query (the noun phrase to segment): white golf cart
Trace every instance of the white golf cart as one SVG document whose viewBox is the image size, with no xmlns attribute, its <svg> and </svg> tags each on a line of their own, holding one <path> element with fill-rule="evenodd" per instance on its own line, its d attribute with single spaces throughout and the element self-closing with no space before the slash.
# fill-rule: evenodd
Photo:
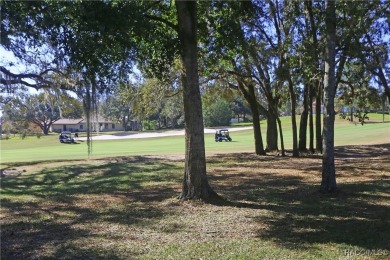
<svg viewBox="0 0 390 260">
<path fill-rule="evenodd" d="M 73 143 L 75 142 L 71 132 L 69 131 L 64 131 L 59 135 L 59 139 L 60 143 Z"/>
<path fill-rule="evenodd" d="M 220 129 L 216 131 L 215 136 L 215 142 L 230 141 L 228 142 L 232 141 L 232 138 L 230 137 L 228 129 Z"/>
</svg>

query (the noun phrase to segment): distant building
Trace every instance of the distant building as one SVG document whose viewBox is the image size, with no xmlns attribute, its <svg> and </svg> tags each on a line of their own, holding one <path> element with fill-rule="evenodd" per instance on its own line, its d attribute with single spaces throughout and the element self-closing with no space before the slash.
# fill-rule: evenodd
<svg viewBox="0 0 390 260">
<path fill-rule="evenodd" d="M 87 131 L 87 120 L 82 118 L 76 119 L 70 119 L 62 118 L 53 123 L 51 127 L 51 131 L 54 132 L 70 131 L 73 132 L 83 132 Z M 91 131 L 97 131 L 101 132 L 108 131 L 125 131 L 121 123 L 112 121 L 99 116 L 96 121 L 96 118 L 92 118 L 90 123 L 91 127 Z"/>
</svg>

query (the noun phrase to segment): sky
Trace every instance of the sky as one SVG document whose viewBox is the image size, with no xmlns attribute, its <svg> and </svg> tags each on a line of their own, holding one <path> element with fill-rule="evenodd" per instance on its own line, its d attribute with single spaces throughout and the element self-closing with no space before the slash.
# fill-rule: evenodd
<svg viewBox="0 0 390 260">
<path fill-rule="evenodd" d="M 0 44 L 0 66 L 3 66 L 7 68 L 11 72 L 16 74 L 19 73 L 23 73 L 27 70 L 26 65 L 25 65 L 16 58 L 12 52 L 5 49 Z M 28 88 L 28 89 L 31 94 L 35 94 L 39 92 L 33 88 Z M 0 107 L 0 118 L 2 115 L 2 111 Z M 5 93 L 0 93 L 0 95 L 8 95 Z M 12 66 L 9 65 L 12 64 Z"/>
<path fill-rule="evenodd" d="M 0 65 L 6 67 L 11 72 L 16 74 L 19 73 L 25 73 L 27 70 L 27 66 L 17 59 L 12 52 L 5 49 L 0 45 Z M 28 88 L 30 93 L 38 93 L 36 92 L 38 91 L 33 88 Z M 27 78 L 26 81 L 28 82 Z M 12 66 L 9 65 L 12 64 Z"/>
<path fill-rule="evenodd" d="M 26 68 L 23 64 L 19 62 L 17 58 L 15 57 L 11 51 L 8 51 L 5 49 L 0 44 L 0 65 L 3 66 L 7 67 L 12 73 L 19 73 L 23 72 Z M 10 63 L 16 64 L 13 66 L 9 66 L 9 62 Z"/>
</svg>

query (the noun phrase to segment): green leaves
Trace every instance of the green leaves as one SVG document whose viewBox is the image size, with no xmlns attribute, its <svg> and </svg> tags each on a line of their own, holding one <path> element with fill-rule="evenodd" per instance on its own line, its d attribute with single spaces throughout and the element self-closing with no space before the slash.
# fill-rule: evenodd
<svg viewBox="0 0 390 260">
<path fill-rule="evenodd" d="M 220 98 L 213 103 L 208 106 L 205 107 L 204 112 L 204 124 L 209 127 L 212 126 L 226 126 L 230 125 L 230 121 L 232 117 L 232 112 L 229 107 L 229 104 L 224 100 Z"/>
</svg>

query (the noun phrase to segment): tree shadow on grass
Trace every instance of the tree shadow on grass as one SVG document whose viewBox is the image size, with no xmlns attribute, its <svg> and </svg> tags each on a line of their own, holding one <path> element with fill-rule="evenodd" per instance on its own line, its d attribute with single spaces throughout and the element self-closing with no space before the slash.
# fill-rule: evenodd
<svg viewBox="0 0 390 260">
<path fill-rule="evenodd" d="M 111 240 L 115 234 L 107 234 L 104 226 L 116 226 L 134 227 L 147 225 L 162 218 L 167 214 L 171 214 L 168 209 L 164 209 L 159 203 L 170 198 L 177 192 L 170 182 L 177 180 L 178 176 L 177 172 L 181 167 L 174 163 L 140 157 L 134 157 L 127 160 L 114 159 L 108 162 L 97 165 L 71 165 L 44 169 L 37 173 L 23 173 L 18 177 L 1 178 L 2 196 L 1 205 L 2 209 L 3 221 L 1 228 L 1 259 L 32 259 L 36 258 L 71 259 L 117 259 L 121 258 L 120 253 L 112 251 L 113 247 L 103 247 L 99 244 L 106 239 Z M 100 241 L 93 245 L 83 245 L 79 243 L 86 237 L 90 241 Z M 136 257 L 139 252 L 126 249 L 128 254 Z M 94 230 L 93 225 L 103 229 L 102 234 Z M 120 238 L 125 234 L 117 234 Z M 126 234 L 128 238 L 132 234 Z"/>
<path fill-rule="evenodd" d="M 244 154 L 236 155 L 239 159 L 229 161 L 227 156 L 214 157 L 210 163 L 216 167 L 210 177 L 212 184 L 228 201 L 215 205 L 244 207 L 263 210 L 267 212 L 258 215 L 254 220 L 266 228 L 259 229 L 258 234 L 259 238 L 273 241 L 287 248 L 309 249 L 316 248 L 321 244 L 333 243 L 342 245 L 347 248 L 354 246 L 365 249 L 388 250 L 390 246 L 390 207 L 389 203 L 390 193 L 390 184 L 389 171 L 390 158 L 388 154 L 389 144 L 384 145 L 364 146 L 359 150 L 357 146 L 337 147 L 337 156 L 344 155 L 341 159 L 336 159 L 336 171 L 342 171 L 344 179 L 340 177 L 338 194 L 323 194 L 318 191 L 321 178 L 320 167 L 314 165 L 321 164 L 321 159 L 317 158 L 307 162 L 303 159 L 283 158 L 268 156 L 257 157 L 258 161 L 253 161 L 256 157 Z M 373 156 L 376 157 L 375 168 L 370 168 Z M 221 173 L 218 168 L 221 164 L 226 164 Z M 354 176 L 356 170 L 360 171 L 362 175 Z M 257 172 L 252 170 L 258 168 Z"/>
<path fill-rule="evenodd" d="M 115 234 L 100 233 L 94 230 L 91 226 L 101 227 L 106 225 L 115 226 L 118 224 L 129 226 L 139 226 L 146 225 L 150 222 L 164 217 L 166 213 L 158 207 L 149 206 L 147 207 L 139 207 L 130 204 L 120 209 L 110 208 L 87 208 L 65 205 L 52 207 L 48 206 L 44 209 L 41 203 L 20 203 L 3 200 L 2 207 L 9 209 L 14 209 L 14 215 L 20 219 L 10 223 L 2 224 L 1 231 L 1 259 L 34 259 L 39 258 L 62 259 L 120 259 L 121 257 L 111 250 L 114 248 L 102 247 L 101 243 L 106 239 L 110 241 Z M 97 244 L 91 245 L 83 245 L 82 241 L 87 238 Z M 129 254 L 135 257 L 139 252 L 130 250 Z M 118 238 L 122 238 L 123 234 L 118 234 Z M 52 250 L 54 251 L 49 255 L 46 254 Z M 133 234 L 126 234 L 127 238 Z M 72 217 L 63 217 L 68 214 Z"/>
<path fill-rule="evenodd" d="M 388 221 L 388 217 L 390 213 L 390 207 L 386 205 L 375 204 L 375 201 L 384 199 L 384 197 L 372 195 L 366 196 L 365 193 L 374 187 L 381 192 L 386 192 L 389 187 L 384 187 L 383 183 L 378 181 L 374 182 L 368 182 L 361 184 L 355 184 L 343 185 L 342 189 L 349 192 L 331 196 L 314 192 L 308 192 L 306 198 L 299 198 L 296 194 L 306 188 L 300 188 L 299 191 L 293 190 L 287 193 L 291 199 L 290 203 L 279 203 L 271 208 L 272 214 L 260 217 L 256 220 L 269 226 L 264 230 L 259 231 L 259 237 L 278 241 L 282 244 L 288 246 L 292 244 L 298 247 L 311 247 L 316 244 L 331 243 L 341 244 L 370 249 L 381 249 L 385 250 L 389 248 L 390 234 L 390 226 Z M 360 193 L 354 193 L 355 190 L 360 190 Z"/>
<path fill-rule="evenodd" d="M 64 167 L 49 168 L 35 174 L 22 174 L 14 178 L 2 178 L 2 215 L 7 217 L 2 219 L 1 242 L 1 259 L 60 258 L 76 258 L 91 259 L 108 258 L 112 259 L 123 258 L 120 252 L 112 252 L 112 247 L 102 247 L 105 240 L 119 242 L 124 234 L 107 234 L 107 230 L 101 231 L 93 229 L 106 225 L 130 227 L 127 231 L 152 224 L 172 213 L 169 208 L 162 207 L 160 203 L 177 195 L 181 179 L 182 165 L 177 162 L 139 157 L 125 159 L 115 158 L 99 165 L 68 165 Z M 215 205 L 249 208 L 260 211 L 253 220 L 268 228 L 258 230 L 257 234 L 261 239 L 273 241 L 287 247 L 312 248 L 324 243 L 334 243 L 370 249 L 388 249 L 390 238 L 389 221 L 389 180 L 385 162 L 379 153 L 377 163 L 382 166 L 376 169 L 364 166 L 365 159 L 370 162 L 371 157 L 360 157 L 348 148 L 342 148 L 351 153 L 346 160 L 338 160 L 336 170 L 342 167 L 343 175 L 351 174 L 349 170 L 359 168 L 369 179 L 360 178 L 353 182 L 340 182 L 341 193 L 328 195 L 317 192 L 320 179 L 320 158 L 296 159 L 289 157 L 256 156 L 252 154 L 240 154 L 216 156 L 209 159 L 211 186 L 228 200 L 215 201 Z M 83 249 L 81 242 L 85 237 L 97 243 Z M 136 257 L 140 252 L 127 248 L 126 254 Z M 278 172 L 297 170 L 299 174 L 283 174 Z M 367 153 L 371 152 L 371 147 L 364 147 Z M 375 170 L 384 172 L 376 177 Z"/>
<path fill-rule="evenodd" d="M 45 198 L 49 196 L 51 200 L 59 199 L 61 202 L 63 198 L 79 194 L 102 194 L 107 193 L 112 194 L 119 193 L 124 194 L 127 192 L 133 192 L 138 193 L 144 191 L 142 184 L 148 182 L 158 183 L 176 180 L 178 178 L 175 172 L 182 168 L 172 163 L 167 163 L 156 160 L 146 160 L 138 157 L 128 161 L 114 161 L 108 162 L 98 165 L 92 165 L 88 164 L 82 165 L 70 165 L 48 168 L 34 174 L 22 174 L 17 178 L 1 178 L 3 194 L 7 194 L 15 196 L 28 195 Z M 163 201 L 165 196 L 160 196 Z"/>
<path fill-rule="evenodd" d="M 382 156 L 390 156 L 390 143 L 383 143 L 385 144 L 369 145 L 355 145 L 343 146 L 335 147 L 335 157 L 338 158 L 352 158 L 356 159 L 363 158 L 370 158 Z"/>
</svg>

